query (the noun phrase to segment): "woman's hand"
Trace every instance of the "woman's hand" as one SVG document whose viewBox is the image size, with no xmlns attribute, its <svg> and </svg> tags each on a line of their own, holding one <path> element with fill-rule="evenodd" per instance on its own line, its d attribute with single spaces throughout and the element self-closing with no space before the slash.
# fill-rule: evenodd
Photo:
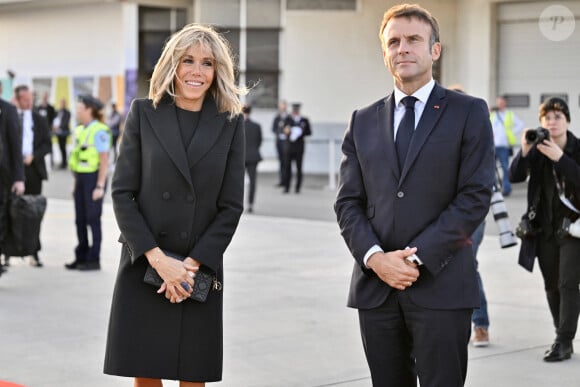
<svg viewBox="0 0 580 387">
<path fill-rule="evenodd" d="M 193 279 L 199 267 L 193 265 L 187 259 L 183 262 L 167 256 L 158 247 L 146 252 L 146 256 L 152 266 L 157 272 L 164 282 L 157 291 L 158 294 L 165 293 L 166 298 L 173 303 L 177 303 L 186 299 L 191 293 L 193 289 Z"/>
<path fill-rule="evenodd" d="M 563 156 L 563 151 L 555 142 L 550 139 L 547 139 L 537 144 L 537 149 L 543 154 L 551 160 L 556 162 Z"/>
<path fill-rule="evenodd" d="M 185 299 L 190 295 L 193 290 L 195 274 L 199 269 L 200 263 L 194 259 L 190 257 L 186 257 L 182 263 L 183 267 L 187 272 L 188 277 L 186 281 L 189 288 L 182 286 L 185 284 L 182 282 L 180 283 L 179 290 L 185 290 L 188 294 L 184 297 L 178 296 L 174 297 L 175 293 L 172 293 L 170 288 L 167 282 L 164 282 L 158 291 L 159 294 L 165 292 L 165 297 L 173 303 L 178 303 Z"/>
<path fill-rule="evenodd" d="M 526 157 L 528 153 L 532 147 L 532 144 L 529 144 L 526 139 L 526 135 L 527 131 L 536 129 L 526 128 L 522 131 L 521 142 L 521 153 L 522 157 Z"/>
</svg>

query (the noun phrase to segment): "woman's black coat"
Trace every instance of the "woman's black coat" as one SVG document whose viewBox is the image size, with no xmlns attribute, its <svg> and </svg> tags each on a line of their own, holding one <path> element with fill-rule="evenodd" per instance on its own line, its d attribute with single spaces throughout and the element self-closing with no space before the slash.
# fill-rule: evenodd
<svg viewBox="0 0 580 387">
<path fill-rule="evenodd" d="M 157 246 L 181 255 L 192 257 L 217 275 L 217 279 L 223 283 L 222 261 L 224 253 L 233 236 L 243 209 L 244 165 L 244 129 L 242 115 L 229 119 L 227 113 L 219 113 L 212 97 L 207 95 L 204 102 L 198 127 L 187 151 L 182 142 L 175 107 L 171 99 L 166 97 L 154 108 L 151 100 L 135 100 L 128 115 L 112 184 L 112 196 L 115 215 L 121 232 L 119 240 L 123 245 L 120 265 L 113 298 L 104 371 L 109 374 L 195 381 L 213 381 L 221 379 L 222 340 L 222 292 L 212 290 L 205 303 L 187 300 L 179 304 L 172 304 L 162 295 L 156 294 L 156 288 L 142 282 L 147 263 L 144 253 Z"/>
</svg>

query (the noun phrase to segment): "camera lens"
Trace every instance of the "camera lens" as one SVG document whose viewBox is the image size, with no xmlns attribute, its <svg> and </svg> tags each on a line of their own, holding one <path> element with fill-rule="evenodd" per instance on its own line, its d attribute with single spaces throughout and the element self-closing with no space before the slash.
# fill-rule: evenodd
<svg viewBox="0 0 580 387">
<path fill-rule="evenodd" d="M 525 134 L 525 138 L 527 143 L 533 145 L 537 143 L 539 143 L 546 139 L 549 139 L 549 131 L 546 129 L 541 127 L 537 127 L 539 128 L 527 130 Z"/>
<path fill-rule="evenodd" d="M 537 140 L 537 133 L 535 130 L 531 130 L 527 132 L 526 133 L 525 138 L 527 142 L 527 143 L 532 144 L 536 142 Z"/>
</svg>

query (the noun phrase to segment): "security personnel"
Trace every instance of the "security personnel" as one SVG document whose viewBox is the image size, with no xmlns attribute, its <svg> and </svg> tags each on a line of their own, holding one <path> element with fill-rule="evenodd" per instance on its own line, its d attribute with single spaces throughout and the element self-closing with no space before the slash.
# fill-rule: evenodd
<svg viewBox="0 0 580 387">
<path fill-rule="evenodd" d="M 284 193 L 288 193 L 290 189 L 292 174 L 292 169 L 291 165 L 294 160 L 296 167 L 296 179 L 295 192 L 300 193 L 302 178 L 302 166 L 305 144 L 304 137 L 311 135 L 311 128 L 309 120 L 300 114 L 301 103 L 293 103 L 292 108 L 291 115 L 286 118 L 283 131 L 287 138 L 284 148 L 285 155 L 284 160 L 284 168 L 283 179 Z"/>
<path fill-rule="evenodd" d="M 499 160 L 502 170 L 502 181 L 503 195 L 508 197 L 511 193 L 511 186 L 509 180 L 509 159 L 512 152 L 512 148 L 517 145 L 518 139 L 521 131 L 524 127 L 524 123 L 517 117 L 513 111 L 507 109 L 507 101 L 502 95 L 496 98 L 496 107 L 492 108 L 490 115 L 494 136 L 495 151 L 496 159 Z"/>
<path fill-rule="evenodd" d="M 78 244 L 75 250 L 75 261 L 65 264 L 66 269 L 77 269 L 82 271 L 93 270 L 100 270 L 100 248 L 102 237 L 100 216 L 101 218 L 103 199 L 105 192 L 109 162 L 109 151 L 111 147 L 111 131 L 103 122 L 102 110 L 104 106 L 102 102 L 90 95 L 81 95 L 78 100 L 76 111 L 77 121 L 81 124 L 76 128 L 74 136 L 74 147 L 69 159 L 69 167 L 75 176 L 74 195 Z M 90 226 L 92 234 L 92 246 L 89 247 L 88 232 Z"/>
</svg>

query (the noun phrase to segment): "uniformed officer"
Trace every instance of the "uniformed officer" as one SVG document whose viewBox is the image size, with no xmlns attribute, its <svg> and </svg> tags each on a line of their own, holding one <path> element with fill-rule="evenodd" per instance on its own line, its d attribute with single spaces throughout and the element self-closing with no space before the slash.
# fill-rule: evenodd
<svg viewBox="0 0 580 387">
<path fill-rule="evenodd" d="M 301 188 L 302 178 L 302 163 L 305 146 L 304 137 L 311 135 L 311 129 L 309 120 L 300 114 L 301 103 L 293 103 L 292 108 L 291 115 L 286 118 L 283 132 L 287 137 L 284 149 L 285 154 L 284 161 L 284 171 L 283 175 L 284 181 L 284 193 L 288 193 L 290 189 L 292 174 L 292 161 L 296 166 L 296 179 L 295 192 L 299 193 Z"/>
<path fill-rule="evenodd" d="M 100 248 L 102 237 L 100 216 L 101 218 L 103 199 L 105 192 L 109 160 L 109 152 L 111 145 L 111 131 L 103 122 L 102 110 L 104 106 L 102 102 L 90 95 L 81 95 L 78 100 L 76 111 L 76 117 L 80 125 L 75 129 L 74 140 L 74 146 L 69 159 L 69 167 L 75 176 L 74 195 L 78 244 L 75 250 L 75 261 L 65 264 L 66 269 L 91 270 L 100 270 Z M 88 233 L 88 226 L 92 230 L 92 246 L 89 246 Z"/>
</svg>

